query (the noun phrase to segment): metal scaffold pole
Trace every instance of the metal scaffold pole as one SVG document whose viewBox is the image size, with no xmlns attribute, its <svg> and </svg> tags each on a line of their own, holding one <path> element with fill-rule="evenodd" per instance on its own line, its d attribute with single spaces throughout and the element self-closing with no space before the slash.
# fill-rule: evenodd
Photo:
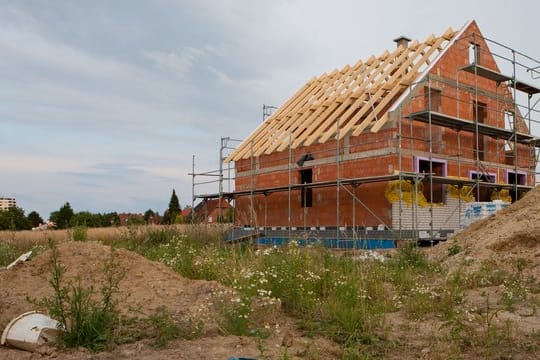
<svg viewBox="0 0 540 360">
<path fill-rule="evenodd" d="M 512 58 L 513 72 L 512 76 L 513 80 L 513 86 L 514 108 L 514 124 L 513 129 L 514 151 L 514 181 L 513 188 L 516 202 L 519 198 L 517 186 L 518 170 L 517 171 L 518 165 L 518 149 L 517 134 L 518 128 L 517 130 L 518 113 L 519 111 L 517 101 L 517 92 L 516 83 L 517 85 L 516 76 L 516 54 L 514 50 L 512 50 Z"/>
<path fill-rule="evenodd" d="M 476 191 L 477 193 L 476 200 L 480 202 L 480 182 L 481 178 L 480 171 L 480 146 L 479 127 L 478 125 L 479 121 L 478 114 L 479 110 L 478 97 L 478 60 L 478 51 L 476 39 L 476 33 L 473 33 L 474 65 L 474 115 L 475 137 L 475 145 L 476 177 Z"/>
<path fill-rule="evenodd" d="M 254 184 L 255 179 L 254 158 L 253 141 L 251 141 L 250 146 L 250 207 L 249 211 L 250 227 L 254 227 L 254 190 L 255 182 Z"/>
<path fill-rule="evenodd" d="M 291 193 L 292 171 L 291 167 L 292 159 L 292 134 L 289 134 L 288 155 L 288 237 L 290 242 L 291 236 Z"/>
<path fill-rule="evenodd" d="M 433 194 L 434 196 L 433 189 L 433 142 L 432 119 L 431 113 L 432 109 L 432 101 L 431 97 L 432 93 L 431 86 L 432 88 L 431 78 L 428 74 L 428 108 L 429 110 L 428 123 L 429 143 L 428 141 L 429 151 L 429 182 L 430 190 L 429 188 L 430 204 L 429 210 L 430 214 L 430 245 L 433 246 L 434 227 L 433 220 L 434 219 L 433 212 L 433 201 L 434 203 Z"/>
<path fill-rule="evenodd" d="M 221 138 L 221 144 L 219 154 L 219 171 L 218 194 L 218 222 L 221 223 L 223 222 L 222 204 L 223 198 L 223 159 L 224 161 L 223 155 L 223 151 L 226 145 L 226 138 L 222 137 Z"/>
<path fill-rule="evenodd" d="M 336 124 L 336 242 L 338 242 L 340 236 L 339 232 L 340 222 L 340 185 L 341 187 L 340 180 L 340 151 L 339 147 L 340 127 L 340 120 L 338 117 Z"/>
<path fill-rule="evenodd" d="M 195 191 L 195 155 L 192 155 L 192 174 L 191 172 L 192 180 L 192 190 L 191 209 L 191 215 L 190 213 L 191 223 L 193 224 L 195 219 L 194 218 L 194 211 Z"/>
<path fill-rule="evenodd" d="M 399 225 L 399 233 L 398 240 L 401 241 L 402 239 L 402 226 L 403 228 L 402 220 L 402 216 L 403 208 L 402 204 L 403 198 L 403 187 L 402 189 L 403 174 L 402 144 L 402 131 L 403 111 L 402 104 L 399 108 L 398 123 L 398 159 L 399 177 L 398 181 L 399 189 L 398 207 L 399 215 L 398 219 Z"/>
</svg>

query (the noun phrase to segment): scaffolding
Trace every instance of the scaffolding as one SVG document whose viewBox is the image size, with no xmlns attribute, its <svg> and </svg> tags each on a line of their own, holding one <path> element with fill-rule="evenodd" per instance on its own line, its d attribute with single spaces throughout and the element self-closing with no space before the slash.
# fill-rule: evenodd
<svg viewBox="0 0 540 360">
<path fill-rule="evenodd" d="M 540 138 L 533 135 L 540 127 L 539 99 L 533 99 L 540 92 L 540 88 L 522 80 L 525 73 L 532 83 L 540 77 L 540 62 L 511 48 L 476 34 L 457 39 L 456 46 L 470 49 L 470 64 L 455 69 L 455 77 L 447 77 L 429 72 L 425 77 L 409 85 L 407 90 L 388 111 L 392 131 L 382 132 L 383 136 L 373 137 L 372 141 L 354 142 L 350 132 L 342 136 L 339 116 L 335 122 L 336 136 L 335 147 L 318 144 L 303 148 L 293 148 L 294 135 L 288 132 L 288 149 L 269 156 L 256 156 L 251 139 L 249 161 L 235 164 L 236 177 L 230 176 L 230 162 L 227 176 L 223 175 L 224 149 L 229 149 L 229 138 L 221 138 L 218 193 L 196 194 L 195 176 L 215 176 L 213 172 L 196 174 L 193 164 L 192 200 L 215 198 L 233 200 L 249 196 L 249 215 L 241 219 L 235 213 L 236 223 L 249 230 L 249 238 L 263 235 L 290 238 L 335 237 L 337 247 L 342 239 L 352 240 L 354 248 L 358 240 L 380 235 L 384 238 L 419 241 L 427 238 L 430 244 L 451 234 L 434 220 L 437 194 L 440 190 L 444 199 L 446 186 L 454 186 L 458 189 L 468 188 L 476 201 L 484 200 L 489 191 L 507 190 L 514 201 L 537 184 L 539 176 L 537 169 L 540 145 Z M 366 204 L 357 190 L 364 184 L 385 183 L 396 180 L 399 185 L 399 200 L 397 204 L 397 216 L 391 215 L 392 224 L 386 223 L 376 210 Z M 313 189 L 335 188 L 335 227 L 307 225 L 307 204 Z M 387 174 L 375 174 L 365 170 L 360 177 L 344 176 L 343 163 L 372 156 L 397 156 L 397 169 Z M 293 181 L 292 170 L 326 165 L 335 163 L 335 179 L 315 182 L 304 179 Z M 268 226 L 268 197 L 272 194 L 286 194 L 287 224 Z M 287 173 L 288 183 L 261 187 L 257 185 L 258 175 L 280 174 Z M 301 194 L 303 227 L 292 223 L 293 210 L 291 198 L 293 194 Z M 410 218 L 405 226 L 403 188 L 406 181 L 412 185 L 414 194 L 410 206 Z M 352 224 L 345 223 L 340 216 L 344 196 L 350 197 L 352 206 Z M 358 224 L 357 219 L 357 205 L 376 219 L 377 233 L 371 224 Z M 500 71 L 485 67 L 481 60 L 488 51 L 489 55 L 505 62 Z M 448 216 L 447 222 L 456 217 L 462 229 L 463 200 L 460 194 L 457 199 L 457 206 Z M 423 185 L 428 200 L 428 219 L 422 218 L 418 193 Z M 443 136 L 455 135 L 455 153 L 450 154 L 441 150 Z M 241 179 L 234 191 L 223 191 L 223 181 Z M 448 176 L 437 167 L 442 162 L 453 168 L 456 175 Z M 480 40 L 500 51 L 489 51 L 478 46 Z M 455 111 L 442 110 L 441 103 L 455 105 Z M 269 114 L 267 106 L 263 104 L 263 122 Z M 462 142 L 473 143 L 470 147 L 463 146 Z M 472 155 L 462 152 L 472 148 Z M 262 195 L 264 201 L 255 201 Z"/>
</svg>

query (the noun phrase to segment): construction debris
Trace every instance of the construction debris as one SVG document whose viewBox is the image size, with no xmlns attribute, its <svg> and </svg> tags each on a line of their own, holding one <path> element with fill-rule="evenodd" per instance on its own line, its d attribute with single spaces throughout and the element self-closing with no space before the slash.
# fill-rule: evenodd
<svg viewBox="0 0 540 360">
<path fill-rule="evenodd" d="M 32 254 L 32 250 L 28 251 L 30 252 L 25 253 L 20 256 L 6 267 L 7 271 L 8 270 L 12 268 L 18 264 L 24 262 L 28 260 Z"/>
<path fill-rule="evenodd" d="M 57 321 L 43 314 L 34 311 L 30 311 L 22 314 L 14 318 L 5 328 L 2 335 L 0 344 L 32 352 L 40 352 L 44 345 L 51 345 L 56 343 L 56 339 L 60 332 L 60 328 L 61 324 Z"/>
</svg>

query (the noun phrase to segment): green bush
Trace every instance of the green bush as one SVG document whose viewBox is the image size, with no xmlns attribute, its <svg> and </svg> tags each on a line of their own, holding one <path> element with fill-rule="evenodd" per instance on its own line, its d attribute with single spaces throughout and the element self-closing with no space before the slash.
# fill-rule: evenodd
<svg viewBox="0 0 540 360">
<path fill-rule="evenodd" d="M 73 241 L 86 241 L 87 239 L 87 227 L 83 225 L 78 225 L 69 230 L 70 232 L 71 237 Z"/>
</svg>

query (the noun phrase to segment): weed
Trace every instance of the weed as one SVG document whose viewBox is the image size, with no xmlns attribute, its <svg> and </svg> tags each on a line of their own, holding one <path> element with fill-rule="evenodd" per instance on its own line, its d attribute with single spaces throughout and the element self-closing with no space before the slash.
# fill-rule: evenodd
<svg viewBox="0 0 540 360">
<path fill-rule="evenodd" d="M 259 352 L 258 359 L 266 360 L 270 360 L 271 358 L 268 356 L 266 346 L 264 339 L 266 337 L 261 336 L 257 336 L 257 348 Z"/>
<path fill-rule="evenodd" d="M 42 252 L 46 247 L 41 245 L 36 245 L 35 243 L 27 241 L 20 241 L 20 239 L 9 240 L 7 239 L 0 239 L 0 268 L 8 265 L 18 258 L 21 255 L 31 250 L 32 252 L 32 257 L 33 257 Z"/>
<path fill-rule="evenodd" d="M 495 322 L 498 316 L 499 310 L 493 308 L 487 295 L 486 300 L 485 307 L 481 313 L 477 316 L 477 320 L 481 327 L 479 335 L 479 339 L 483 349 L 490 355 L 494 355 L 497 351 L 497 349 L 505 346 L 502 344 L 508 343 L 510 339 L 510 327 L 511 323 L 509 320 L 505 322 L 503 328 L 498 327 Z"/>
<path fill-rule="evenodd" d="M 480 269 L 476 271 L 467 278 L 467 287 L 470 288 L 497 286 L 502 285 L 504 281 L 508 279 L 509 273 L 503 269 L 499 267 L 492 261 L 484 261 L 481 265 Z"/>
<path fill-rule="evenodd" d="M 8 243 L 0 242 L 0 267 L 2 266 L 6 266 L 8 265 L 17 258 L 20 254 L 19 250 L 12 243 Z"/>
<path fill-rule="evenodd" d="M 290 354 L 289 353 L 287 348 L 286 347 L 280 355 L 279 359 L 282 360 L 290 360 L 292 359 Z"/>
<path fill-rule="evenodd" d="M 490 302 L 488 297 L 486 297 L 484 308 L 479 309 L 463 307 L 453 313 L 453 316 L 443 323 L 441 329 L 446 329 L 449 336 L 453 344 L 457 345 L 460 351 L 471 351 L 480 353 L 487 358 L 491 358 L 500 351 L 506 350 L 512 347 L 511 330 L 512 323 L 508 320 L 501 325 L 497 321 L 499 310 L 494 308 Z"/>
<path fill-rule="evenodd" d="M 180 330 L 179 326 L 172 322 L 168 313 L 162 308 L 155 312 L 157 313 L 151 314 L 148 318 L 149 322 L 153 330 L 152 332 L 154 340 L 153 346 L 160 348 L 165 347 L 169 341 L 180 337 Z"/>
<path fill-rule="evenodd" d="M 177 233 L 173 227 L 163 226 L 146 232 L 146 234 L 144 237 L 143 244 L 149 246 L 153 246 L 167 243 L 171 241 Z"/>
<path fill-rule="evenodd" d="M 64 277 L 66 270 L 66 266 L 60 262 L 58 249 L 53 241 L 51 243 L 51 252 L 50 265 L 51 277 L 49 282 L 53 289 L 53 295 L 40 300 L 28 299 L 32 303 L 40 305 L 47 309 L 51 317 L 59 321 L 63 331 L 60 337 L 61 345 L 68 347 L 75 347 L 82 346 L 94 351 L 105 350 L 115 339 L 115 330 L 119 322 L 117 307 L 118 303 L 113 297 L 118 290 L 119 283 L 125 274 L 115 259 L 113 249 L 103 268 L 104 278 L 103 285 L 101 289 L 101 301 L 95 300 L 95 291 L 93 287 L 84 287 L 79 278 L 74 282 L 64 284 Z"/>
<path fill-rule="evenodd" d="M 462 250 L 462 248 L 458 245 L 456 244 L 452 244 L 448 249 L 448 257 L 453 256 L 461 252 Z"/>
<path fill-rule="evenodd" d="M 453 343 L 457 345 L 460 351 L 464 351 L 476 345 L 476 331 L 473 322 L 474 316 L 467 310 L 455 312 L 453 317 L 443 323 L 441 327 L 443 329 L 447 329 L 449 336 Z"/>
<path fill-rule="evenodd" d="M 529 292 L 525 281 L 519 277 L 512 277 L 504 281 L 502 285 L 503 291 L 502 290 L 501 302 L 508 310 L 512 310 L 514 305 L 519 302 L 527 299 Z"/>
<path fill-rule="evenodd" d="M 223 319 L 220 323 L 220 329 L 223 334 L 240 336 L 245 335 L 251 335 L 249 327 L 249 318 L 251 311 L 250 300 L 246 298 L 234 297 L 228 302 L 225 300 L 221 305 L 221 314 Z"/>
<path fill-rule="evenodd" d="M 202 335 L 203 326 L 201 321 L 190 317 L 179 320 L 173 320 L 167 311 L 164 307 L 159 307 L 156 312 L 146 317 L 151 329 L 146 335 L 153 339 L 153 347 L 162 348 L 166 347 L 171 340 L 178 339 L 184 339 L 189 340 L 197 338 Z"/>
<path fill-rule="evenodd" d="M 137 251 L 144 241 L 144 232 L 145 227 L 139 225 L 133 224 L 128 224 L 122 232 L 120 236 L 120 242 L 126 246 L 129 250 Z"/>
<path fill-rule="evenodd" d="M 398 249 L 398 253 L 395 259 L 398 265 L 402 267 L 408 268 L 427 269 L 429 266 L 424 253 L 416 244 L 412 243 Z"/>
<path fill-rule="evenodd" d="M 86 241 L 87 239 L 87 227 L 83 225 L 78 225 L 69 230 L 68 228 L 68 238 L 73 241 Z"/>
</svg>

